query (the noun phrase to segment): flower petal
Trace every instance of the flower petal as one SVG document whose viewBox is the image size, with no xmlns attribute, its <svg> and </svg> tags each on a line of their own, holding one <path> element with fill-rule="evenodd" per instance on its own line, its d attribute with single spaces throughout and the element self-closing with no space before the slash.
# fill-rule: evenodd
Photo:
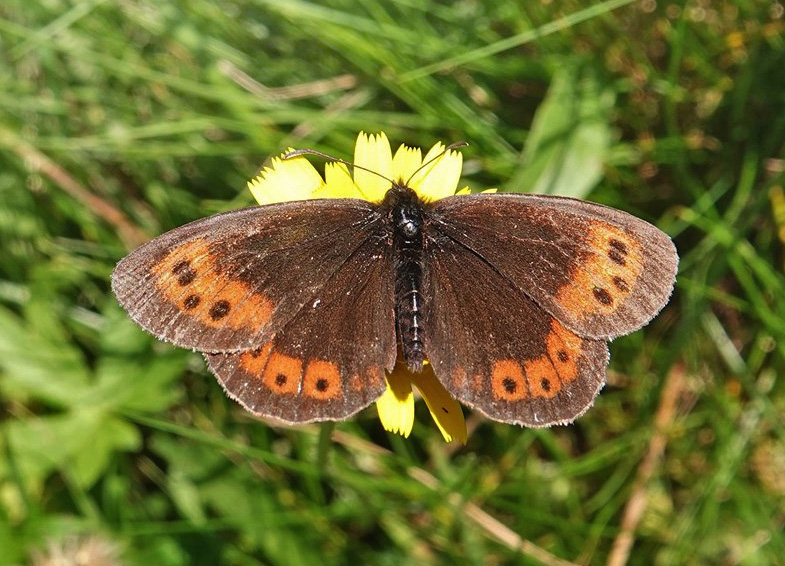
<svg viewBox="0 0 785 566">
<path fill-rule="evenodd" d="M 470 188 L 467 186 L 458 190 L 454 195 L 467 195 L 472 194 Z M 478 194 L 489 194 L 498 192 L 498 188 L 490 188 L 482 191 Z"/>
<path fill-rule="evenodd" d="M 325 182 L 319 191 L 315 194 L 315 198 L 362 198 L 362 195 L 352 179 L 351 175 L 348 170 L 347 166 L 341 163 L 327 163 L 325 166 Z"/>
<path fill-rule="evenodd" d="M 409 147 L 404 144 L 402 144 L 395 153 L 392 164 L 392 179 L 404 183 L 406 183 L 412 175 L 422 164 L 422 154 L 420 148 Z"/>
<path fill-rule="evenodd" d="M 392 179 L 392 155 L 390 145 L 386 136 L 383 131 L 377 135 L 370 135 L 360 132 L 356 142 L 354 157 L 354 163 L 371 171 L 367 171 L 355 167 L 353 174 L 355 183 L 365 199 L 377 202 L 382 200 L 386 192 L 390 187 L 390 182 L 386 179 Z M 379 175 L 370 172 L 375 172 Z"/>
<path fill-rule="evenodd" d="M 461 174 L 462 166 L 462 153 L 450 150 L 437 158 L 440 153 L 444 152 L 445 146 L 438 141 L 429 151 L 423 159 L 423 164 L 435 158 L 433 162 L 424 167 L 413 179 L 411 185 L 421 197 L 431 200 L 436 200 L 454 195 Z"/>
<path fill-rule="evenodd" d="M 269 167 L 265 167 L 255 178 L 248 182 L 248 186 L 257 202 L 261 205 L 313 198 L 313 194 L 323 183 L 321 176 L 305 157 L 301 156 L 289 159 L 273 158 Z"/>
<path fill-rule="evenodd" d="M 376 401 L 376 405 L 380 420 L 384 428 L 388 431 L 408 437 L 412 429 L 414 421 L 414 399 L 409 376 L 406 371 L 396 367 L 393 372 L 387 375 L 387 388 L 380 398 Z"/>
<path fill-rule="evenodd" d="M 430 364 L 423 366 L 423 371 L 417 375 L 413 373 L 409 376 L 425 400 L 431 414 L 446 441 L 458 440 L 466 445 L 468 433 L 460 404 L 449 394 L 441 383 L 436 377 Z"/>
</svg>

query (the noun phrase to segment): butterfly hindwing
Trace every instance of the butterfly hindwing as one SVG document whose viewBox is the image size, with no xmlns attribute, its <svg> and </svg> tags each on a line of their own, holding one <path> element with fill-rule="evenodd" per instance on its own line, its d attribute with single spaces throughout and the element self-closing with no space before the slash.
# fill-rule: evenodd
<svg viewBox="0 0 785 566">
<path fill-rule="evenodd" d="M 368 202 L 351 199 L 331 199 L 278 204 L 228 212 L 203 219 L 173 230 L 143 245 L 118 263 L 112 278 L 112 287 L 119 301 L 135 321 L 154 335 L 183 347 L 212 352 L 247 350 L 265 344 L 314 297 L 336 271 L 379 231 L 380 218 Z"/>
<path fill-rule="evenodd" d="M 535 195 L 497 195 L 456 196 L 438 201 L 433 205 L 431 220 L 434 229 L 458 243 L 469 253 L 482 257 L 502 276 L 571 330 L 584 337 L 607 339 L 626 334 L 640 328 L 658 313 L 670 297 L 678 263 L 676 250 L 668 236 L 650 224 L 629 214 L 600 205 L 570 198 Z"/>
<path fill-rule="evenodd" d="M 379 239 L 370 239 L 342 264 L 316 296 L 307 304 L 267 343 L 252 351 L 229 353 L 205 354 L 210 367 L 231 397 L 255 414 L 274 417 L 290 423 L 303 423 L 321 420 L 341 420 L 360 410 L 378 398 L 386 387 L 384 372 L 394 367 L 396 355 L 394 316 L 392 247 Z"/>
<path fill-rule="evenodd" d="M 424 288 L 428 306 L 425 315 L 425 352 L 437 376 L 453 396 L 495 420 L 536 427 L 572 421 L 586 411 L 604 383 L 609 354 L 605 341 L 582 338 L 560 323 L 479 256 L 468 252 L 461 244 L 433 230 L 425 243 L 426 270 Z"/>
</svg>

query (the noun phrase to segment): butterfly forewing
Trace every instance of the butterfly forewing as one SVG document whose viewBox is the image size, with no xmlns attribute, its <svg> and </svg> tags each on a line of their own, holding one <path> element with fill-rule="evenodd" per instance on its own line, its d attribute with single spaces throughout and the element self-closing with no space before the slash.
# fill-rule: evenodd
<svg viewBox="0 0 785 566">
<path fill-rule="evenodd" d="M 608 352 L 606 342 L 578 337 L 538 305 L 485 260 L 450 237 L 433 230 L 429 235 L 425 247 L 426 267 L 425 285 L 427 301 L 425 332 L 425 350 L 437 376 L 453 396 L 496 420 L 536 427 L 569 422 L 586 411 L 604 383 Z"/>
<path fill-rule="evenodd" d="M 255 348 L 267 342 L 308 303 L 312 301 L 330 278 L 379 231 L 380 218 L 368 202 L 351 199 L 331 199 L 273 205 L 229 212 L 200 220 L 168 232 L 137 249 L 118 264 L 112 278 L 113 289 L 120 303 L 137 323 L 158 337 L 182 346 L 204 351 L 235 351 Z"/>
<path fill-rule="evenodd" d="M 568 198 L 533 195 L 467 195 L 443 199 L 434 204 L 431 219 L 434 229 L 463 246 L 463 253 L 479 256 L 503 278 L 527 295 L 564 325 L 583 337 L 607 339 L 626 334 L 640 328 L 655 316 L 668 300 L 672 290 L 678 262 L 675 248 L 666 234 L 641 219 L 608 207 Z"/>
<path fill-rule="evenodd" d="M 396 356 L 394 314 L 392 247 L 386 242 L 371 238 L 338 268 L 312 300 L 301 309 L 270 341 L 254 350 L 245 352 L 206 354 L 209 365 L 228 393 L 255 414 L 274 417 L 290 423 L 343 419 L 367 406 L 381 395 L 386 385 L 385 372 L 394 366 Z"/>
</svg>

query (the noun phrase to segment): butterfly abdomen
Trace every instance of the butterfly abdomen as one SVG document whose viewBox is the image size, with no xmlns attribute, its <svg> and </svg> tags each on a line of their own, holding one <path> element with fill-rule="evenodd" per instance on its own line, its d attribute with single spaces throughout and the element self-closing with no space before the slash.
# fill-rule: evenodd
<svg viewBox="0 0 785 566">
<path fill-rule="evenodd" d="M 422 318 L 422 297 L 421 292 L 422 270 L 422 248 L 417 249 L 413 247 L 399 249 L 396 264 L 396 283 L 395 287 L 396 307 L 396 315 L 404 360 L 412 371 L 421 371 L 424 358 L 424 353 L 421 322 Z"/>
<path fill-rule="evenodd" d="M 417 372 L 421 371 L 425 357 L 424 353 L 422 320 L 424 307 L 422 294 L 423 254 L 423 204 L 415 192 L 407 187 L 395 185 L 387 194 L 382 204 L 389 214 L 391 219 L 395 254 L 395 309 L 398 333 L 398 337 L 401 343 L 403 358 L 409 368 Z"/>
</svg>

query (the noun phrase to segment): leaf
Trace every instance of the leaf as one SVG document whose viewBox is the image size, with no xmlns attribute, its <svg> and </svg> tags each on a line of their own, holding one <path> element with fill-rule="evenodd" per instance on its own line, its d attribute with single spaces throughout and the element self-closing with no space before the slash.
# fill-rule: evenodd
<svg viewBox="0 0 785 566">
<path fill-rule="evenodd" d="M 99 359 L 96 366 L 97 387 L 90 391 L 82 401 L 83 404 L 103 407 L 107 410 L 135 410 L 147 412 L 164 410 L 171 406 L 180 397 L 182 390 L 176 385 L 185 368 L 187 356 L 191 353 L 183 350 L 172 350 L 155 356 L 124 358 L 107 355 Z"/>
<path fill-rule="evenodd" d="M 84 442 L 79 450 L 74 454 L 71 463 L 67 464 L 70 476 L 79 485 L 83 487 L 89 487 L 103 474 L 118 452 L 131 452 L 137 450 L 141 444 L 141 436 L 137 427 L 119 418 L 104 414 L 96 423 L 92 430 L 87 430 L 83 432 L 82 438 Z"/>
<path fill-rule="evenodd" d="M 95 427 L 95 415 L 86 413 L 79 415 L 62 414 L 44 417 L 33 417 L 22 420 L 9 421 L 3 424 L 3 437 L 9 445 L 6 449 L 13 460 L 12 464 L 18 472 L 18 476 L 24 479 L 28 488 L 36 489 L 48 474 L 57 469 L 63 467 L 71 455 L 78 453 L 83 446 L 83 434 Z M 0 477 L 6 475 L 5 466 L 0 462 Z"/>
<path fill-rule="evenodd" d="M 5 393 L 12 396 L 31 395 L 37 398 L 62 407 L 72 406 L 84 393 L 88 385 L 88 372 L 81 353 L 73 344 L 50 335 L 46 338 L 33 329 L 25 326 L 19 318 L 7 309 L 0 308 L 0 357 L 0 367 L 4 372 L 0 385 Z"/>
<path fill-rule="evenodd" d="M 128 451 L 136 449 L 140 443 L 140 437 L 137 429 L 123 421 L 97 411 L 84 410 L 76 412 L 10 421 L 2 425 L 2 436 L 10 444 L 6 448 L 20 477 L 24 479 L 28 489 L 37 490 L 46 477 L 55 470 L 62 470 L 80 486 L 89 487 L 105 469 L 117 451 Z M 6 462 L 0 461 L 0 478 L 9 474 Z"/>
<path fill-rule="evenodd" d="M 523 151 L 524 168 L 512 178 L 508 185 L 510 190 L 578 197 L 584 197 L 602 177 L 602 169 L 607 159 L 612 139 L 610 116 L 615 99 L 614 90 L 601 83 L 595 71 L 589 65 L 569 65 L 559 69 L 554 76 L 547 96 L 537 111 Z"/>
</svg>

